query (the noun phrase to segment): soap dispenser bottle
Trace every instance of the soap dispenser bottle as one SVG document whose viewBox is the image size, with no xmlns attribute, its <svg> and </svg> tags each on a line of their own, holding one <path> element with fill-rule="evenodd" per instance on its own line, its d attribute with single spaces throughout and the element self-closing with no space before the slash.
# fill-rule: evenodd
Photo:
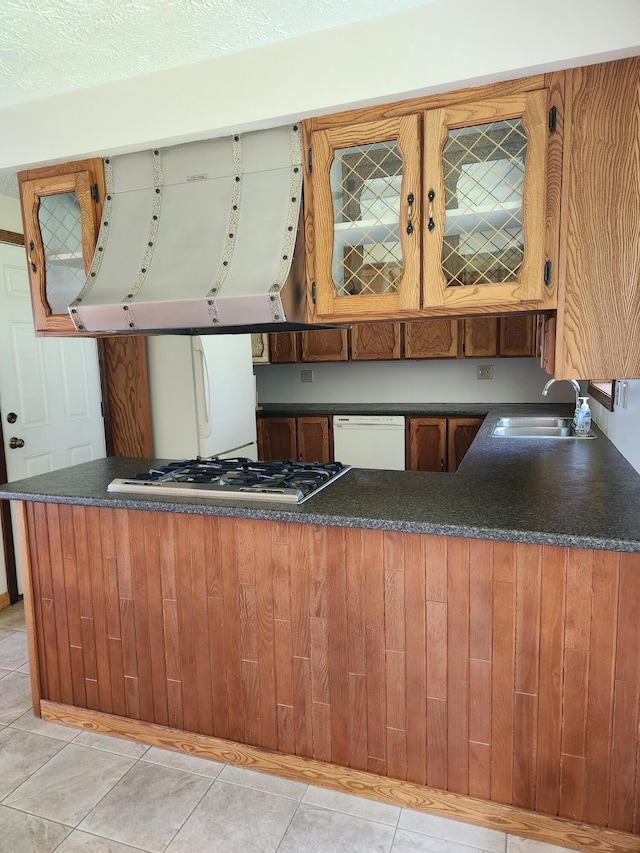
<svg viewBox="0 0 640 853">
<path fill-rule="evenodd" d="M 591 413 L 589 403 L 589 397 L 579 397 L 579 406 L 576 412 L 576 419 L 575 434 L 579 436 L 586 436 L 589 434 L 591 427 Z"/>
</svg>

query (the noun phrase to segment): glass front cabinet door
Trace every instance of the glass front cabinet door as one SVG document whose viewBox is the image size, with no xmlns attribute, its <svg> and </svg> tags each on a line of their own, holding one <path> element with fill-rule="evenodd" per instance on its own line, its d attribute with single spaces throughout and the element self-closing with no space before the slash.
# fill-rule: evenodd
<svg viewBox="0 0 640 853">
<path fill-rule="evenodd" d="M 424 202 L 423 303 L 425 307 L 463 308 L 467 306 L 505 308 L 540 301 L 544 288 L 544 256 L 547 129 L 547 92 L 543 90 L 425 112 L 423 195 Z"/>
<path fill-rule="evenodd" d="M 392 316 L 396 312 L 420 308 L 420 157 L 419 116 L 411 115 L 392 119 L 315 131 L 312 135 L 314 233 L 315 237 L 315 308 L 317 317 L 354 319 L 365 315 L 370 318 Z"/>
<path fill-rule="evenodd" d="M 67 312 L 67 307 L 84 286 L 95 248 L 104 192 L 101 160 L 95 159 L 22 172 L 18 176 L 20 189 L 35 327 L 37 331 L 61 334 L 77 334 Z"/>
</svg>

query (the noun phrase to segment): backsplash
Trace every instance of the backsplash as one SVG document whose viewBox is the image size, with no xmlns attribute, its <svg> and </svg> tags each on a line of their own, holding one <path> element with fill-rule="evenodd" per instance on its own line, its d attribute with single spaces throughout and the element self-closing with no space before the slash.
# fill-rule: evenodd
<svg viewBox="0 0 640 853">
<path fill-rule="evenodd" d="M 434 402 L 442 403 L 461 402 L 572 402 L 575 394 L 567 382 L 553 385 L 546 399 L 540 395 L 549 377 L 533 358 L 493 359 L 422 360 L 408 361 L 285 364 L 281 365 L 254 365 L 259 403 L 397 403 Z M 477 370 L 480 365 L 493 367 L 493 379 L 477 380 Z M 313 383 L 301 383 L 301 370 L 313 372 Z"/>
</svg>

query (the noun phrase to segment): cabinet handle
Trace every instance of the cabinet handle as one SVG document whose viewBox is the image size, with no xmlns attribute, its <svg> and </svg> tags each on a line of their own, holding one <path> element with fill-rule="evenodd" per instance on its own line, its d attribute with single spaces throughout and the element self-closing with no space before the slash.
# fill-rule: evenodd
<svg viewBox="0 0 640 853">
<path fill-rule="evenodd" d="M 428 190 L 428 199 L 429 203 L 428 214 L 428 229 L 430 232 L 434 230 L 435 226 L 433 215 L 433 202 L 435 198 L 435 193 L 433 189 Z"/>
<path fill-rule="evenodd" d="M 29 265 L 30 265 L 33 272 L 37 272 L 37 268 L 35 264 L 32 259 L 31 252 L 35 249 L 35 245 L 33 241 L 29 241 L 29 250 L 28 259 Z"/>
<path fill-rule="evenodd" d="M 407 197 L 407 226 L 406 231 L 409 236 L 414 232 L 414 227 L 412 222 L 413 212 L 413 207 L 415 200 L 414 193 L 409 193 Z"/>
<path fill-rule="evenodd" d="M 441 472 L 444 472 L 445 470 L 445 462 L 444 458 L 441 458 L 440 463 L 440 468 Z"/>
</svg>

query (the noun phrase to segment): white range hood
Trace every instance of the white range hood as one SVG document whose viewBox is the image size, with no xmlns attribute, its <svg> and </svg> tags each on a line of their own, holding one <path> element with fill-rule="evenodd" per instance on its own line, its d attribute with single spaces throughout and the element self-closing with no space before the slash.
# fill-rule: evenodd
<svg viewBox="0 0 640 853">
<path fill-rule="evenodd" d="M 303 231 L 301 223 L 302 170 L 301 125 L 295 125 L 105 158 L 106 196 L 97 246 L 85 287 L 68 309 L 77 329 L 95 332 L 190 331 L 222 331 L 236 327 L 282 327 L 307 323 Z"/>
</svg>

